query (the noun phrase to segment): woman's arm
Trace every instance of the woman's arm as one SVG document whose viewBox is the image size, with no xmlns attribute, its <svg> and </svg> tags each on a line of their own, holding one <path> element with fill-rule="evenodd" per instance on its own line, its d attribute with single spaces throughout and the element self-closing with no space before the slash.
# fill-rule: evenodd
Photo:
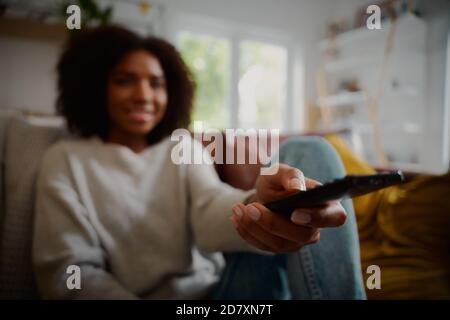
<svg viewBox="0 0 450 320">
<path fill-rule="evenodd" d="M 268 210 L 262 204 L 317 185 L 315 181 L 305 178 L 300 170 L 283 164 L 277 166 L 276 174 L 269 176 L 260 176 L 257 181 L 256 191 L 245 192 L 231 187 L 220 181 L 212 165 L 188 165 L 189 189 L 191 193 L 191 222 L 195 239 L 200 248 L 207 251 L 254 250 L 258 248 L 263 252 L 271 252 L 275 253 L 295 251 L 306 245 L 319 241 L 320 235 L 320 228 L 341 226 L 345 221 L 346 215 L 345 211 L 338 201 L 332 201 L 319 208 L 308 209 L 300 208 L 293 213 L 290 221 Z M 210 156 L 204 149 L 204 158 Z M 236 239 L 236 230 L 242 238 Z M 309 221 L 303 221 L 305 216 L 309 217 Z M 235 229 L 230 227 L 230 222 L 234 224 Z M 230 219 L 231 210 L 233 214 Z"/>
<path fill-rule="evenodd" d="M 188 197 L 190 219 L 190 223 L 195 243 L 203 252 L 228 251 L 258 251 L 241 238 L 234 228 L 229 219 L 232 214 L 232 208 L 234 204 L 239 203 L 251 198 L 256 190 L 246 191 L 234 188 L 220 180 L 213 166 L 202 161 L 202 164 L 196 164 L 186 165 Z M 202 152 L 203 159 L 211 160 L 209 153 L 200 145 L 192 149 Z M 192 139 L 192 143 L 201 144 L 197 141 Z"/>
</svg>

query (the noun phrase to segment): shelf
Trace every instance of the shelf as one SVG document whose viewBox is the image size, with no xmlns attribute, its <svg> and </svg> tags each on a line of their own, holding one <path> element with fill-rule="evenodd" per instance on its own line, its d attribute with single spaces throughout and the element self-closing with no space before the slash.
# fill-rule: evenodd
<svg viewBox="0 0 450 320">
<path fill-rule="evenodd" d="M 358 106 L 362 105 L 366 103 L 366 98 L 360 90 L 355 92 L 343 92 L 328 96 L 324 99 L 325 101 L 320 100 L 320 98 L 316 100 L 316 104 L 319 108 L 323 104 L 330 108 L 337 108 L 343 106 Z M 386 88 L 385 92 L 383 95 L 383 99 L 398 98 L 413 98 L 422 97 L 422 94 L 412 85 L 406 85 L 399 89 L 393 89 L 390 87 Z"/>
<path fill-rule="evenodd" d="M 0 35 L 7 37 L 16 37 L 39 41 L 56 42 L 63 43 L 68 35 L 66 26 L 61 22 L 54 22 L 50 23 L 46 21 L 30 20 L 25 18 L 1 16 L 0 19 Z"/>
<path fill-rule="evenodd" d="M 370 30 L 362 28 L 344 33 L 337 36 L 335 41 L 337 53 L 337 56 L 325 61 L 325 69 L 329 74 L 344 72 L 351 72 L 363 68 L 379 68 L 382 64 L 385 46 L 390 22 L 385 21 L 382 30 Z M 419 59 L 426 49 L 424 41 L 426 34 L 426 27 L 425 22 L 415 16 L 409 14 L 399 18 L 397 22 L 394 37 L 394 44 L 392 54 L 390 58 L 390 64 L 398 65 L 409 59 L 412 61 Z M 322 53 L 326 52 L 330 45 L 330 40 L 324 40 L 319 43 L 319 48 Z"/>
<path fill-rule="evenodd" d="M 386 124 L 382 126 L 382 134 L 402 133 L 405 134 L 418 134 L 416 135 L 422 134 L 423 131 L 420 125 L 413 123 L 407 123 L 387 125 Z M 338 129 L 342 130 L 345 129 L 349 129 L 356 134 L 372 134 L 373 128 L 371 124 L 357 124 L 359 125 L 341 124 L 337 123 L 333 129 Z"/>
<path fill-rule="evenodd" d="M 335 73 L 352 71 L 361 69 L 362 68 L 378 68 L 382 65 L 383 59 L 383 49 L 376 52 L 354 54 L 354 53 L 345 55 L 347 58 L 336 58 L 326 61 L 324 65 L 326 71 L 331 74 Z M 389 60 L 389 65 L 401 65 L 407 63 L 407 61 L 414 61 L 421 58 L 422 54 L 415 51 L 406 50 L 402 51 L 395 51 L 395 48 Z"/>
<path fill-rule="evenodd" d="M 382 60 L 381 54 L 377 55 L 367 56 L 363 58 L 359 57 L 357 58 L 337 59 L 329 61 L 325 64 L 325 70 L 330 73 L 336 73 L 344 71 L 348 71 L 354 69 L 358 69 L 364 66 L 372 65 L 376 63 L 381 64 Z"/>
<path fill-rule="evenodd" d="M 66 21 L 68 15 L 63 14 L 63 2 L 59 1 L 37 1 L 25 0 L 19 1 L 9 0 L 5 0 L 5 10 L 0 17 L 4 20 L 21 21 L 31 24 L 28 29 L 36 33 L 40 33 L 39 27 L 33 29 L 33 25 L 38 25 L 45 29 L 63 28 L 67 32 Z M 142 33 L 143 35 L 152 34 L 156 34 L 159 30 L 159 21 L 163 11 L 162 5 L 147 3 L 146 1 L 147 9 L 142 2 L 126 0 L 98 0 L 97 5 L 103 10 L 109 7 L 113 9 L 111 17 L 111 23 L 125 26 L 130 29 Z"/>
<path fill-rule="evenodd" d="M 376 44 L 379 40 L 383 43 L 387 36 L 391 23 L 388 21 L 382 21 L 382 29 L 378 30 L 370 30 L 364 27 L 353 30 L 337 35 L 335 41 L 337 47 L 344 47 L 353 46 L 357 43 L 366 45 Z M 403 36 L 398 38 L 401 40 L 395 45 L 407 45 L 411 44 L 414 45 L 414 37 L 419 36 L 417 30 L 421 32 L 425 32 L 426 26 L 424 21 L 414 15 L 406 14 L 397 19 L 396 33 Z M 322 52 L 327 50 L 329 46 L 329 40 L 323 40 L 319 43 L 319 47 Z M 416 30 L 416 32 L 411 32 L 411 30 Z"/>
<path fill-rule="evenodd" d="M 317 100 L 317 105 L 321 105 L 322 103 L 323 102 L 327 107 L 331 107 L 332 108 L 346 105 L 350 105 L 361 104 L 365 102 L 365 98 L 362 92 L 358 91 L 359 92 L 344 92 L 333 95 L 326 97 L 324 101 Z"/>
<path fill-rule="evenodd" d="M 354 139 L 358 141 L 359 154 L 374 161 L 376 148 L 374 137 L 379 140 L 385 152 L 392 161 L 387 165 L 405 170 L 421 170 L 425 167 L 427 155 L 422 143 L 425 132 L 426 124 L 421 115 L 425 109 L 427 82 L 427 30 L 425 21 L 415 16 L 407 14 L 398 18 L 395 24 L 394 43 L 383 78 L 381 95 L 378 106 L 379 136 L 375 137 L 376 133 L 370 119 L 368 98 L 374 98 L 377 93 L 385 55 L 385 48 L 391 24 L 388 20 L 382 21 L 382 30 L 370 30 L 364 27 L 337 35 L 333 44 L 329 39 L 321 41 L 318 46 L 324 59 L 324 65 L 326 86 L 329 96 L 316 99 L 316 105 L 329 107 L 333 129 L 349 128 L 354 134 Z M 326 55 L 331 44 L 335 45 L 336 55 L 332 57 Z M 352 88 L 361 88 L 360 91 L 345 91 L 350 84 Z"/>
</svg>

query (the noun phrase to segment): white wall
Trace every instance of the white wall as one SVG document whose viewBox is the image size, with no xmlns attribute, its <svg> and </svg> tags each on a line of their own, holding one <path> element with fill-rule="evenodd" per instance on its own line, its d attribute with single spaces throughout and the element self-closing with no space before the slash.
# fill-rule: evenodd
<svg viewBox="0 0 450 320">
<path fill-rule="evenodd" d="M 427 24 L 427 46 L 428 50 L 427 73 L 427 104 L 425 108 L 425 132 L 423 144 L 423 157 L 427 167 L 440 171 L 447 169 L 448 163 L 448 155 L 441 154 L 436 155 L 438 150 L 442 153 L 443 149 L 448 145 L 448 136 L 444 137 L 444 134 L 449 135 L 443 130 L 445 122 L 449 123 L 449 119 L 444 119 L 450 115 L 445 112 L 445 95 L 447 40 L 450 29 L 450 2 L 443 0 L 434 0 L 432 1 L 423 1 L 419 3 L 419 7 Z"/>
<path fill-rule="evenodd" d="M 296 91 L 302 100 L 292 99 L 293 107 L 301 110 L 305 101 L 316 101 L 315 75 L 320 59 L 318 53 L 317 43 L 324 37 L 326 24 L 332 18 L 344 17 L 353 21 L 357 9 L 371 1 L 359 0 L 189 0 L 153 0 L 152 3 L 164 8 L 160 30 L 162 35 L 169 36 L 171 28 L 178 15 L 184 13 L 207 17 L 245 28 L 258 30 L 269 29 L 292 40 L 297 64 L 304 67 L 304 81 L 296 82 Z M 0 108 L 24 108 L 38 111 L 53 112 L 55 96 L 54 70 L 60 48 L 62 38 L 42 39 L 9 35 L 0 29 Z M 445 0 L 419 1 L 419 6 L 429 24 L 427 40 L 430 51 L 428 73 L 430 94 L 427 107 L 426 132 L 424 139 L 424 154 L 428 155 L 442 148 L 443 138 L 442 131 L 443 115 L 445 67 L 445 46 L 449 23 L 449 2 Z M 428 167 L 436 167 L 440 166 L 439 157 L 429 157 Z M 37 31 L 30 28 L 30 35 Z M 292 121 L 301 121 L 300 117 Z M 300 76 L 297 80 L 302 80 Z"/>
<path fill-rule="evenodd" d="M 38 23 L 24 20 L 0 18 L 0 109 L 9 109 L 16 108 L 40 111 L 51 111 L 55 97 L 55 65 L 67 32 L 61 25 L 54 25 Z"/>
<path fill-rule="evenodd" d="M 337 0 L 231 0 L 227 1 L 219 0 L 155 0 L 151 3 L 164 8 L 162 23 L 160 27 L 162 35 L 169 36 L 171 25 L 178 15 L 183 13 L 192 14 L 218 19 L 224 22 L 258 30 L 262 28 L 272 30 L 292 40 L 296 50 L 296 58 L 301 65 L 305 64 L 305 71 L 307 75 L 312 74 L 314 69 L 315 49 L 316 43 L 324 36 L 325 24 L 328 16 L 332 16 Z M 8 72 L 0 72 L 0 108 L 23 108 L 52 113 L 55 96 L 54 87 L 54 69 L 59 51 L 61 40 L 39 42 L 33 41 L 26 37 L 9 37 L 0 32 L 0 67 Z M 307 99 L 312 99 L 314 84 L 306 80 L 305 85 Z M 300 86 L 299 91 L 304 90 Z M 31 34 L 35 31 L 30 29 Z"/>
<path fill-rule="evenodd" d="M 56 97 L 55 84 L 55 75 L 54 66 L 58 56 L 59 48 L 58 44 L 50 42 L 32 41 L 15 37 L 1 37 L 0 40 L 0 108 L 16 108 L 32 110 L 42 112 L 50 112 L 53 108 L 53 103 Z"/>
</svg>

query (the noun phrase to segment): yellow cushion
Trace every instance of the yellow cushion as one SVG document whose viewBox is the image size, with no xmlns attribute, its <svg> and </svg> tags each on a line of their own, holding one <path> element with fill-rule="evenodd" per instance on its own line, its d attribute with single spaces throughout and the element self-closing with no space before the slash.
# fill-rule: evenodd
<svg viewBox="0 0 450 320">
<path fill-rule="evenodd" d="M 444 175 L 436 176 L 420 176 L 408 183 L 392 187 L 353 199 L 354 208 L 358 223 L 363 271 L 365 281 L 368 276 L 365 271 L 369 265 L 378 265 L 381 269 L 381 289 L 366 290 L 369 299 L 401 299 L 418 298 L 433 299 L 437 298 L 450 299 L 450 172 Z M 333 135 L 325 137 L 335 148 L 342 158 L 345 169 L 348 174 L 370 174 L 376 172 L 373 168 L 356 157 L 351 150 L 340 137 Z"/>
<path fill-rule="evenodd" d="M 375 230 L 376 223 L 375 222 L 378 206 L 385 190 L 380 190 L 382 191 L 375 192 L 359 197 L 353 199 L 353 204 L 358 223 L 358 225 L 360 240 L 364 240 L 373 237 Z M 343 139 L 336 135 L 328 135 L 324 137 L 336 150 L 342 159 L 345 170 L 347 174 L 358 174 L 362 175 L 367 174 L 375 174 L 377 171 L 368 164 L 357 157 L 352 151 Z M 361 254 L 366 254 L 365 252 Z"/>
</svg>

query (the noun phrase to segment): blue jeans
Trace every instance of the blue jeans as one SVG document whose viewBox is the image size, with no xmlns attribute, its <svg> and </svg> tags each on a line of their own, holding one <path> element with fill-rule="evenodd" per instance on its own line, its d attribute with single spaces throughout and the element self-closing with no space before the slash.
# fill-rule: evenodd
<svg viewBox="0 0 450 320">
<path fill-rule="evenodd" d="M 359 244 L 356 223 L 351 200 L 341 201 L 347 213 L 347 219 L 344 225 L 337 228 L 327 228 L 321 229 L 321 238 L 318 243 L 305 246 L 297 252 L 270 256 L 240 252 L 225 255 L 226 261 L 226 266 L 219 283 L 213 290 L 212 295 L 214 299 L 366 299 L 362 277 L 359 252 Z M 335 151 L 324 139 L 317 137 L 303 137 L 290 140 L 280 146 L 279 161 L 300 169 L 306 177 L 314 179 L 323 183 L 345 175 L 341 160 Z"/>
</svg>

